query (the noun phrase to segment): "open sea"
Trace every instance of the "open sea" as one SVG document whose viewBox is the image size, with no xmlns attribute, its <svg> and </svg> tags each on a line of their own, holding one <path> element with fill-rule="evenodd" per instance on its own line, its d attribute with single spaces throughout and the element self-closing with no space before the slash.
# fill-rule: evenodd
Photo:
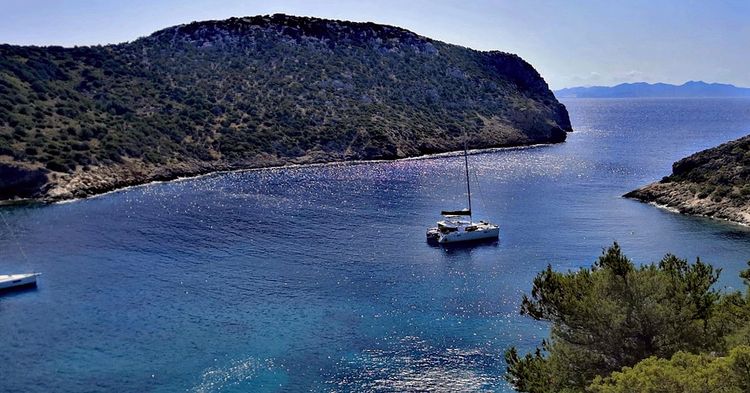
<svg viewBox="0 0 750 393">
<path fill-rule="evenodd" d="M 548 335 L 548 327 L 518 314 L 521 296 L 530 290 L 532 278 L 549 264 L 561 271 L 590 265 L 615 240 L 637 262 L 657 261 L 666 253 L 705 260 L 723 269 L 719 287 L 725 290 L 743 289 L 738 273 L 750 258 L 750 228 L 710 219 L 683 216 L 619 197 L 624 193 L 668 174 L 674 160 L 750 133 L 750 99 L 565 99 L 575 131 L 564 144 L 495 151 L 471 155 L 475 219 L 489 219 L 501 224 L 500 242 L 468 248 L 440 248 L 425 244 L 425 228 L 434 224 L 441 209 L 465 207 L 463 157 L 447 156 L 389 162 L 290 168 L 228 173 L 132 188 L 85 200 L 40 207 L 13 207 L 0 210 L 7 224 L 0 221 L 0 274 L 41 271 L 38 289 L 0 296 L 0 392 L 294 392 L 511 391 L 503 379 L 503 352 L 511 345 L 530 351 Z"/>
</svg>

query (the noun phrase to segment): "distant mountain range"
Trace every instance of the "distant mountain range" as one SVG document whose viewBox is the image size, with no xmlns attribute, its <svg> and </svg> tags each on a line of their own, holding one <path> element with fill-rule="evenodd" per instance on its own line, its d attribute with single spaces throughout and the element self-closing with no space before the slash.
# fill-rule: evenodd
<svg viewBox="0 0 750 393">
<path fill-rule="evenodd" d="M 695 97 L 750 97 L 750 88 L 737 87 L 731 84 L 709 83 L 701 81 L 690 81 L 680 85 L 676 85 L 661 83 L 650 84 L 645 82 L 633 83 L 625 83 L 613 86 L 572 87 L 554 91 L 555 97 L 560 98 L 620 98 L 643 97 L 686 98 Z"/>
</svg>

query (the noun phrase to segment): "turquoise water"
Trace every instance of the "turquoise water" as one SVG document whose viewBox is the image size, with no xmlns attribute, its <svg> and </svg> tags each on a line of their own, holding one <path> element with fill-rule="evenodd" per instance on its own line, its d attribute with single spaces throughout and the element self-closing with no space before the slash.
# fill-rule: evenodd
<svg viewBox="0 0 750 393">
<path fill-rule="evenodd" d="M 473 248 L 442 248 L 425 245 L 424 231 L 442 208 L 463 208 L 462 157 L 450 157 L 392 162 L 241 172 L 134 188 L 86 200 L 43 207 L 3 209 L 9 227 L 0 226 L 0 272 L 42 271 L 39 289 L 0 297 L 0 392 L 91 391 L 150 392 L 403 391 L 509 391 L 502 379 L 504 350 L 512 344 L 529 350 L 548 334 L 545 326 L 518 315 L 518 306 L 534 275 L 548 264 L 563 270 L 591 264 L 605 246 L 617 239 L 629 256 L 640 262 L 654 261 L 669 251 L 692 259 L 698 256 L 724 269 L 720 286 L 730 290 L 742 286 L 736 274 L 750 258 L 750 228 L 701 218 L 685 217 L 619 197 L 623 193 L 668 174 L 672 162 L 688 154 L 750 133 L 750 100 L 598 100 L 566 99 L 575 130 L 565 144 L 472 155 L 469 160 L 478 180 L 474 195 L 477 218 L 489 218 L 501 224 L 500 242 Z"/>
</svg>

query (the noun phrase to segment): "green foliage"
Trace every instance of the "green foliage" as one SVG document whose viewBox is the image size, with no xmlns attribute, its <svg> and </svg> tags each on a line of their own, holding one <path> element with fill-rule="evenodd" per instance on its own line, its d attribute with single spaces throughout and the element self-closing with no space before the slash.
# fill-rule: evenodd
<svg viewBox="0 0 750 393">
<path fill-rule="evenodd" d="M 607 378 L 597 377 L 587 391 L 594 393 L 703 393 L 707 392 L 726 393 L 742 393 L 750 391 L 750 346 L 743 345 L 732 349 L 727 356 L 722 357 L 706 354 L 694 354 L 683 352 L 678 352 L 669 360 L 651 357 L 642 361 L 633 367 L 626 367 L 620 372 L 615 372 Z"/>
<path fill-rule="evenodd" d="M 261 157 L 294 158 L 321 151 L 330 159 L 389 158 L 462 148 L 462 131 L 469 133 L 474 147 L 561 141 L 570 125 L 564 107 L 558 103 L 536 71 L 517 56 L 496 52 L 479 52 L 427 39 L 401 29 L 386 26 L 276 15 L 195 23 L 166 29 L 134 42 L 116 45 L 77 48 L 0 46 L 0 136 L 0 149 L 22 163 L 41 163 L 55 171 L 69 171 L 83 164 L 82 151 L 92 165 L 105 165 L 132 159 L 153 163 L 220 160 L 226 164 L 244 165 Z M 514 107 L 530 107 L 528 119 L 517 116 Z"/>
<path fill-rule="evenodd" d="M 636 266 L 622 252 L 616 243 L 605 251 L 592 268 L 566 273 L 555 272 L 549 267 L 535 278 L 531 295 L 523 298 L 521 312 L 535 319 L 551 322 L 551 337 L 534 353 L 521 357 L 513 347 L 506 354 L 508 369 L 506 377 L 517 390 L 525 392 L 560 392 L 565 390 L 582 392 L 597 376 L 606 376 L 625 367 L 632 367 L 643 359 L 653 356 L 667 359 L 679 351 L 699 352 L 723 350 L 724 338 L 738 322 L 736 317 L 716 312 L 722 296 L 711 288 L 718 278 L 719 272 L 699 260 L 691 264 L 672 255 L 665 256 L 659 263 Z"/>
</svg>

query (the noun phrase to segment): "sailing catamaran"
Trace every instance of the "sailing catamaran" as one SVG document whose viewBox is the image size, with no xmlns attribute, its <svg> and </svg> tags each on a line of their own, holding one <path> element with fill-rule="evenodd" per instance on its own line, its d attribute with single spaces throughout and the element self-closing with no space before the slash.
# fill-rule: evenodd
<svg viewBox="0 0 750 393">
<path fill-rule="evenodd" d="M 441 244 L 491 239 L 497 239 L 499 236 L 499 226 L 490 222 L 482 220 L 478 222 L 473 221 L 471 202 L 471 192 L 468 163 L 468 153 L 465 146 L 464 152 L 468 205 L 468 209 L 445 211 L 441 211 L 441 215 L 446 219 L 437 222 L 437 226 L 427 229 L 427 240 L 431 242 L 436 242 Z M 460 218 L 468 216 L 469 221 Z"/>
</svg>

